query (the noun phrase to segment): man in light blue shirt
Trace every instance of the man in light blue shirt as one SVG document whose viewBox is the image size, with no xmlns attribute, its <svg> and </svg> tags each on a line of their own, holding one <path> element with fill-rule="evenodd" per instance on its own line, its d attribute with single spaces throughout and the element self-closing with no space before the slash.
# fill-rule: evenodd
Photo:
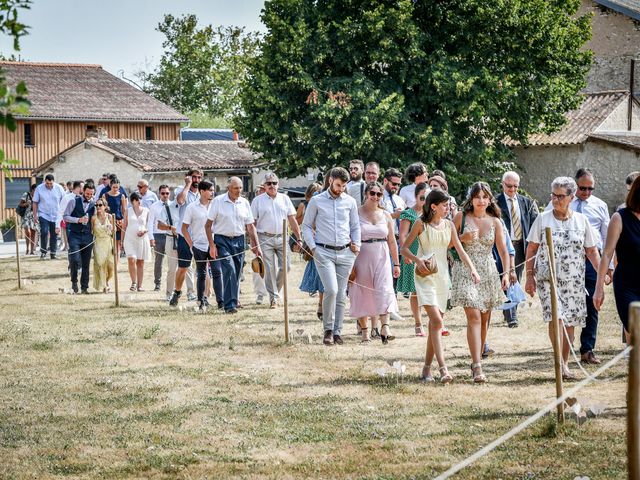
<svg viewBox="0 0 640 480">
<path fill-rule="evenodd" d="M 329 188 L 309 201 L 302 225 L 303 237 L 313 255 L 316 267 L 324 287 L 323 310 L 324 345 L 343 344 L 341 336 L 348 278 L 361 245 L 361 236 L 357 203 L 353 198 L 345 193 L 349 175 L 345 168 L 337 167 L 329 172 Z"/>
<path fill-rule="evenodd" d="M 48 251 L 52 260 L 56 258 L 58 236 L 60 233 L 60 225 L 62 218 L 60 210 L 60 204 L 65 193 L 61 186 L 55 182 L 54 176 L 48 173 L 45 177 L 44 182 L 37 187 L 34 193 L 32 205 L 34 219 L 40 228 L 40 237 L 41 259 L 45 259 Z"/>
</svg>

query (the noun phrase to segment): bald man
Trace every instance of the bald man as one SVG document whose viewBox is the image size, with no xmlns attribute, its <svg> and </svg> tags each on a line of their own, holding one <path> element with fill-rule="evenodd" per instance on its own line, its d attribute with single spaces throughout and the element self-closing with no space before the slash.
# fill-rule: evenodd
<svg viewBox="0 0 640 480">
<path fill-rule="evenodd" d="M 262 256 L 256 232 L 254 219 L 249 202 L 241 196 L 243 186 L 241 178 L 232 177 L 228 179 L 227 193 L 214 198 L 211 204 L 205 228 L 209 244 L 209 252 L 212 259 L 221 263 L 223 278 L 223 306 L 226 313 L 232 314 L 237 313 L 238 306 L 240 277 L 244 260 L 245 240 L 245 231 L 248 233 L 253 253 L 257 256 Z"/>
</svg>

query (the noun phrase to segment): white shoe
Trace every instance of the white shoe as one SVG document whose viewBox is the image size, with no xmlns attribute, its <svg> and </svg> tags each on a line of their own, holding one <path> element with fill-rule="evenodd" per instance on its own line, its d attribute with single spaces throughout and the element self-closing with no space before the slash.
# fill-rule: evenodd
<svg viewBox="0 0 640 480">
<path fill-rule="evenodd" d="M 257 305 L 261 305 L 263 303 L 264 299 L 262 295 L 258 295 L 256 299 L 256 303 Z"/>
<path fill-rule="evenodd" d="M 389 315 L 391 320 L 396 321 L 402 321 L 404 320 L 402 316 L 395 312 L 390 312 Z"/>
<path fill-rule="evenodd" d="M 188 301 L 194 301 L 198 298 L 197 297 L 196 295 L 192 293 L 188 293 L 187 298 Z"/>
</svg>

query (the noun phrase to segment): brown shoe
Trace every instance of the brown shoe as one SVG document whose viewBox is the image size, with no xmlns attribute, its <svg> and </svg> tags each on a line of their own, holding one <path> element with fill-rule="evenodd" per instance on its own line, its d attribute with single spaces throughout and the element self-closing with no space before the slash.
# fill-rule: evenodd
<svg viewBox="0 0 640 480">
<path fill-rule="evenodd" d="M 593 352 L 594 351 L 588 351 L 590 352 L 586 352 L 581 355 L 581 362 L 584 363 L 590 364 L 597 365 L 601 364 L 601 360 L 597 358 Z"/>
<path fill-rule="evenodd" d="M 333 340 L 335 344 L 339 345 L 343 345 L 343 340 L 340 335 L 333 335 Z"/>
<path fill-rule="evenodd" d="M 334 344 L 334 340 L 333 331 L 331 330 L 326 330 L 324 335 L 323 344 L 327 346 L 335 345 Z"/>
</svg>

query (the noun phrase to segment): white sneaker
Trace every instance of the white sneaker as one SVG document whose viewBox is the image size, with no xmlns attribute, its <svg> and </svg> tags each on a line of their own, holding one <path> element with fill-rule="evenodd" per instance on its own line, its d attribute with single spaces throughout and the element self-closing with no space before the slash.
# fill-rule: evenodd
<svg viewBox="0 0 640 480">
<path fill-rule="evenodd" d="M 197 296 L 193 293 L 188 293 L 187 298 L 188 301 L 195 301 L 197 298 Z"/>
<path fill-rule="evenodd" d="M 402 321 L 404 320 L 402 316 L 395 312 L 390 312 L 390 314 L 389 315 L 391 320 L 396 321 Z"/>
<path fill-rule="evenodd" d="M 258 295 L 256 299 L 256 303 L 257 305 L 261 305 L 263 303 L 264 299 L 262 295 Z"/>
</svg>

